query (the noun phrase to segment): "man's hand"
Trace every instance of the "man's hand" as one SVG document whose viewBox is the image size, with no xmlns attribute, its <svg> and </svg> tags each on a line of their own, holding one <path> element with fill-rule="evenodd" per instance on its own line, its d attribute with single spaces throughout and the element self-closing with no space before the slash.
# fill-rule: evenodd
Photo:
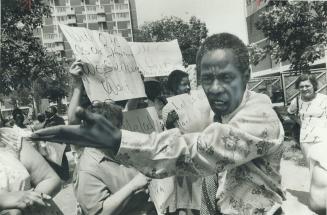
<svg viewBox="0 0 327 215">
<path fill-rule="evenodd" d="M 173 110 L 169 112 L 167 116 L 166 124 L 166 128 L 168 129 L 175 128 L 175 124 L 179 119 L 179 117 L 176 111 L 174 110 Z"/>
<path fill-rule="evenodd" d="M 73 82 L 74 80 L 73 85 L 76 87 L 82 87 L 83 85 L 81 77 L 82 77 L 84 67 L 83 69 L 83 62 L 82 64 L 81 60 L 78 60 L 74 62 L 71 66 L 69 70 L 69 72 L 72 76 L 73 78 Z"/>
<path fill-rule="evenodd" d="M 137 175 L 130 181 L 131 185 L 133 188 L 134 193 L 139 193 L 137 192 L 145 191 L 147 188 L 151 180 L 152 179 L 148 178 L 142 174 L 140 173 Z"/>
<path fill-rule="evenodd" d="M 3 209 L 18 209 L 22 210 L 31 209 L 35 207 L 40 207 L 40 206 L 44 207 L 51 206 L 50 202 L 49 202 L 52 198 L 46 194 L 36 192 L 32 190 L 28 190 L 30 191 L 20 191 L 1 193 L 0 195 L 5 195 L 4 199 L 0 197 L 1 201 L 0 206 L 0 210 Z"/>
<path fill-rule="evenodd" d="M 117 128 L 109 121 L 102 116 L 98 114 L 89 112 L 80 107 L 77 107 L 76 112 L 77 117 L 82 121 L 82 125 L 64 125 L 56 126 L 36 131 L 36 132 L 31 135 L 30 139 L 34 141 L 47 141 L 61 143 L 65 143 L 87 147 L 101 148 L 105 148 L 111 150 L 115 154 L 117 153 L 120 145 L 121 137 L 121 131 Z"/>
</svg>

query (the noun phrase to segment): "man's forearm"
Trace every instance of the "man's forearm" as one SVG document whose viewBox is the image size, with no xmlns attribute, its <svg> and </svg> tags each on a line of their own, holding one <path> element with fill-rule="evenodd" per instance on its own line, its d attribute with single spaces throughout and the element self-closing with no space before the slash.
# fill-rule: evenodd
<svg viewBox="0 0 327 215">
<path fill-rule="evenodd" d="M 133 196 L 134 192 L 133 186 L 130 183 L 126 185 L 121 189 L 117 192 L 108 197 L 103 203 L 103 209 L 101 214 L 106 215 L 117 215 L 121 213 L 122 211 L 126 206 L 131 197 Z"/>
<path fill-rule="evenodd" d="M 75 88 L 74 88 L 72 97 L 69 105 L 68 112 L 68 120 L 69 124 L 79 124 L 80 122 L 81 121 L 77 118 L 75 113 L 76 109 L 80 104 L 82 95 L 83 85 L 79 84 L 80 85 L 76 84 Z"/>
<path fill-rule="evenodd" d="M 51 196 L 54 196 L 60 191 L 61 187 L 61 181 L 56 178 L 50 178 L 40 182 L 35 188 L 35 192 L 36 191 L 40 193 L 44 193 L 47 194 Z"/>
</svg>

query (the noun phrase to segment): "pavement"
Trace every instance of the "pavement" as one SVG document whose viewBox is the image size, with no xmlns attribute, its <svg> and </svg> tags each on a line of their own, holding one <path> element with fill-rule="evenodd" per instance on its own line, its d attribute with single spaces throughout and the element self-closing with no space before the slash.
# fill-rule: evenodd
<svg viewBox="0 0 327 215">
<path fill-rule="evenodd" d="M 309 210 L 308 206 L 308 200 L 307 200 L 309 188 L 310 176 L 308 168 L 304 166 L 299 166 L 295 161 L 289 160 L 281 160 L 281 166 L 282 184 L 286 192 L 286 196 L 287 200 L 283 204 L 283 209 L 286 215 L 315 215 L 315 213 Z M 73 191 L 72 183 L 67 183 L 60 192 L 54 199 L 58 206 L 61 208 L 65 215 L 76 215 L 77 207 L 77 203 Z M 67 154 L 68 158 L 71 164 L 71 166 L 73 162 L 72 157 L 68 152 Z"/>
</svg>

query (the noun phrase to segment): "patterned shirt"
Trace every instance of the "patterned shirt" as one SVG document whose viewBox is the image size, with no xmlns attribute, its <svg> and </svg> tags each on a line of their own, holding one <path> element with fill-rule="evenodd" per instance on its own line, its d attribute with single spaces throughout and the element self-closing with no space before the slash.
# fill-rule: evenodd
<svg viewBox="0 0 327 215">
<path fill-rule="evenodd" d="M 217 205 L 223 214 L 264 214 L 268 212 L 272 214 L 280 207 L 284 196 L 281 187 L 281 177 L 279 173 L 284 133 L 282 126 L 272 107 L 270 99 L 264 95 L 249 91 L 245 91 L 243 99 L 238 108 L 230 114 L 222 117 L 222 123 L 212 123 L 201 133 L 182 134 L 177 128 L 161 133 L 153 133 L 149 135 L 126 131 L 122 130 L 122 139 L 117 158 L 127 165 L 132 165 L 145 174 L 151 177 L 161 178 L 173 175 L 193 175 L 203 177 L 219 173 L 219 186 L 216 196 Z"/>
</svg>

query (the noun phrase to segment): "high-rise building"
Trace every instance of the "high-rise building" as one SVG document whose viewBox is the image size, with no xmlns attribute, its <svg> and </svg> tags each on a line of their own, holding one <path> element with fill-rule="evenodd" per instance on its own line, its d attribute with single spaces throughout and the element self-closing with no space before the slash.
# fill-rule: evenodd
<svg viewBox="0 0 327 215">
<path fill-rule="evenodd" d="M 273 102 L 274 102 L 276 96 L 278 103 L 280 100 L 277 96 L 282 92 L 285 104 L 289 103 L 294 98 L 298 95 L 298 91 L 295 87 L 295 82 L 298 75 L 295 75 L 289 72 L 290 68 L 290 62 L 285 62 L 275 63 L 275 60 L 270 56 L 268 56 L 261 61 L 256 66 L 252 65 L 252 79 L 249 83 L 249 89 L 257 91 L 262 91 L 271 97 Z M 247 27 L 249 43 L 255 44 L 259 47 L 264 47 L 268 42 L 263 33 L 256 28 L 256 23 L 259 19 L 260 13 L 266 10 L 269 10 L 269 2 L 272 0 L 244 0 Z M 312 66 L 311 72 L 316 75 L 319 87 L 318 92 L 327 94 L 327 82 L 326 59 L 322 58 L 314 62 Z"/>
<path fill-rule="evenodd" d="M 245 4 L 245 10 L 248 35 L 249 43 L 253 43 L 260 47 L 264 47 L 268 42 L 264 35 L 261 31 L 257 30 L 255 23 L 259 20 L 259 14 L 263 11 L 267 10 L 270 0 L 244 0 Z M 283 62 L 276 64 L 274 59 L 268 56 L 257 65 L 252 67 L 252 71 L 255 76 L 259 76 L 283 72 L 289 69 L 290 62 Z M 320 59 L 315 62 L 315 65 L 325 64 L 325 59 Z"/>
<path fill-rule="evenodd" d="M 68 43 L 64 38 L 62 33 L 59 28 L 59 24 L 65 24 L 71 26 L 85 27 L 91 30 L 95 30 L 104 31 L 109 33 L 123 36 L 128 41 L 133 41 L 133 30 L 138 28 L 136 12 L 135 0 L 47 0 L 51 9 L 51 17 L 44 17 L 44 23 L 43 28 L 38 30 L 38 33 L 41 38 L 43 45 L 51 52 L 55 52 L 60 57 L 64 57 L 68 59 L 72 58 L 73 53 Z"/>
</svg>

